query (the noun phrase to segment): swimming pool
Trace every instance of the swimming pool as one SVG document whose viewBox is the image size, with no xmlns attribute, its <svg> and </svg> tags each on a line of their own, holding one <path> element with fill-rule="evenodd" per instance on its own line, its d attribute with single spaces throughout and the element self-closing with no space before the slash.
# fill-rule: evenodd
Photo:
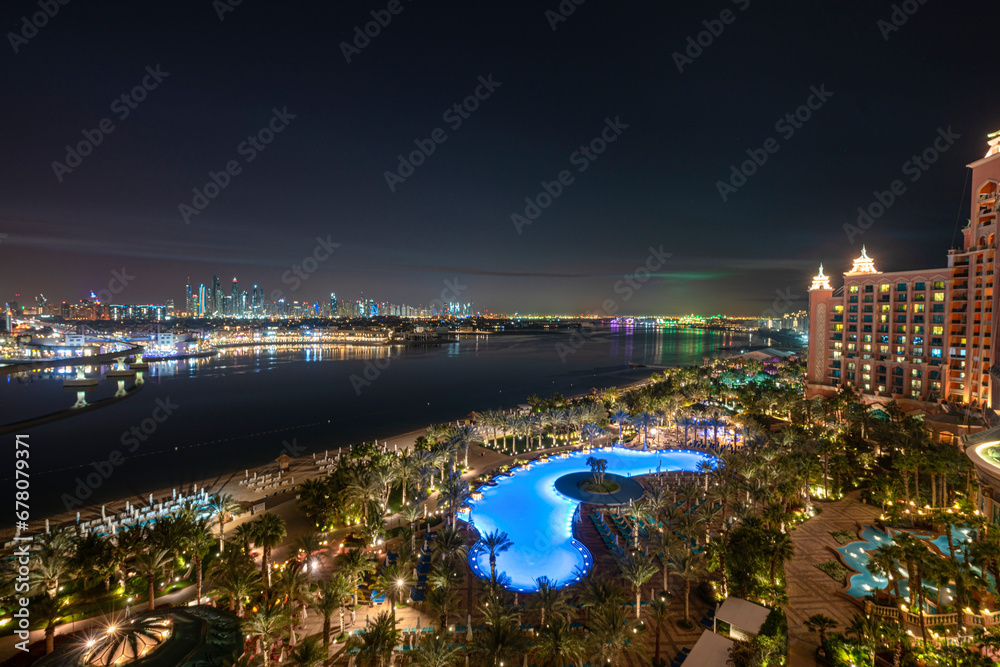
<svg viewBox="0 0 1000 667">
<path fill-rule="evenodd" d="M 844 592 L 853 597 L 861 599 L 879 589 L 887 588 L 889 583 L 887 579 L 870 571 L 868 567 L 870 560 L 870 552 L 885 544 L 895 544 L 893 536 L 870 526 L 864 526 L 861 535 L 862 539 L 836 549 L 847 565 L 859 572 L 850 577 L 848 589 Z M 909 532 L 915 537 L 927 543 L 935 545 L 946 557 L 949 553 L 947 535 L 941 535 L 935 538 L 922 532 L 897 529 L 890 529 L 893 533 Z M 969 529 L 964 527 L 953 527 L 952 531 L 956 557 L 963 553 L 968 539 Z M 909 600 L 909 587 L 908 574 L 903 563 L 896 563 L 896 570 L 898 575 L 900 595 Z M 937 589 L 930 581 L 924 581 L 924 587 L 928 592 L 926 604 L 929 612 L 936 613 Z M 940 591 L 940 604 L 953 604 L 955 592 L 954 586 L 948 585 Z"/>
<path fill-rule="evenodd" d="M 593 564 L 592 556 L 585 546 L 573 539 L 572 523 L 579 501 L 564 496 L 555 489 L 555 481 L 566 474 L 590 471 L 586 461 L 591 456 L 607 460 L 607 472 L 625 476 L 635 476 L 660 471 L 696 471 L 702 462 L 714 460 L 709 455 L 687 450 L 642 451 L 615 448 L 595 451 L 590 453 L 576 452 L 565 458 L 552 458 L 546 463 L 533 463 L 530 469 L 515 471 L 511 477 L 501 476 L 495 478 L 496 486 L 479 487 L 484 496 L 473 504 L 470 519 L 481 535 L 497 530 L 506 532 L 513 545 L 509 550 L 497 555 L 497 572 L 505 572 L 511 581 L 510 589 L 524 592 L 537 590 L 536 579 L 544 575 L 562 587 L 576 580 L 577 570 L 588 572 Z M 479 542 L 470 551 L 469 560 L 471 568 L 480 578 L 488 579 L 490 575 L 489 554 Z"/>
</svg>

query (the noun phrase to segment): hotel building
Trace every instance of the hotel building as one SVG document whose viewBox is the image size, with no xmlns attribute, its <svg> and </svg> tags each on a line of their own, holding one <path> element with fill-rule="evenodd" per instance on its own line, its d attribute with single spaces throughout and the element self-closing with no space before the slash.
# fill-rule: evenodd
<svg viewBox="0 0 1000 667">
<path fill-rule="evenodd" d="M 853 386 L 860 394 L 895 399 L 904 410 L 920 409 L 932 413 L 943 402 L 963 403 L 976 408 L 1000 408 L 1000 398 L 992 393 L 1000 390 L 1000 368 L 991 352 L 991 334 L 1000 325 L 994 281 L 997 253 L 996 231 L 1000 174 L 1000 132 L 989 136 L 989 151 L 984 158 L 972 163 L 972 196 L 970 222 L 963 232 L 961 248 L 948 250 L 947 267 L 882 273 L 864 248 L 843 279 L 843 285 L 834 289 L 821 267 L 809 290 L 809 357 L 807 375 L 807 396 L 832 396 L 845 386 Z"/>
</svg>

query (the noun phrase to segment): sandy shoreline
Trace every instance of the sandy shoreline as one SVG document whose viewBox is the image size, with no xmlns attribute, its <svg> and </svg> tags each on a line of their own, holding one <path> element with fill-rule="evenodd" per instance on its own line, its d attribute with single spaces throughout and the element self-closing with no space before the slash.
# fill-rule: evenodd
<svg viewBox="0 0 1000 667">
<path fill-rule="evenodd" d="M 269 505 L 294 499 L 294 494 L 288 492 L 295 488 L 290 485 L 280 490 L 255 491 L 239 483 L 243 479 L 279 472 L 276 460 L 251 468 L 241 468 L 210 478 L 180 486 L 163 488 L 129 495 L 101 505 L 86 506 L 79 509 L 79 519 L 80 523 L 102 518 L 102 507 L 108 516 L 124 512 L 127 502 L 132 507 L 144 508 L 150 505 L 149 498 L 152 493 L 154 504 L 174 497 L 174 491 L 179 495 L 205 490 L 209 496 L 222 493 L 230 494 L 237 501 L 248 507 L 263 502 Z M 314 463 L 324 457 L 323 451 L 294 458 L 282 478 L 294 478 L 296 486 L 303 481 L 327 475 Z M 59 527 L 71 527 L 77 523 L 77 509 L 33 519 L 29 523 L 28 534 L 44 532 L 46 519 L 52 529 Z M 380 445 L 387 444 L 390 449 L 412 447 L 418 437 L 426 433 L 428 427 L 423 427 L 394 436 L 377 440 Z M 0 542 L 6 542 L 14 538 L 15 530 L 12 526 L 0 529 Z M 626 391 L 646 384 L 648 379 L 616 385 L 620 391 Z M 591 396 L 590 392 L 583 392 L 566 398 L 572 400 Z M 326 451 L 332 459 L 340 450 L 349 450 L 349 446 Z M 469 415 L 462 415 L 448 422 L 461 421 Z M 650 368 L 651 373 L 658 369 Z"/>
</svg>

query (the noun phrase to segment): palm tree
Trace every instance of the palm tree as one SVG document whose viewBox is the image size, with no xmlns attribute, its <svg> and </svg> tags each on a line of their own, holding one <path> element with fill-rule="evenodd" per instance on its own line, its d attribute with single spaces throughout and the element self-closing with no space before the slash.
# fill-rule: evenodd
<svg viewBox="0 0 1000 667">
<path fill-rule="evenodd" d="M 863 615 L 859 613 L 854 618 L 848 627 L 846 632 L 856 634 L 858 641 L 858 648 L 863 650 L 868 654 L 871 664 L 875 664 L 875 656 L 879 641 L 880 636 L 884 634 L 885 626 L 880 618 L 868 615 Z"/>
<path fill-rule="evenodd" d="M 442 561 L 453 562 L 463 560 L 468 553 L 468 549 L 465 538 L 458 526 L 452 525 L 443 528 L 439 530 L 434 540 L 433 547 L 433 554 L 435 558 Z"/>
<path fill-rule="evenodd" d="M 211 497 L 208 508 L 216 517 L 219 525 L 219 552 L 222 553 L 224 548 L 224 535 L 225 525 L 232 517 L 241 511 L 241 507 L 230 494 L 216 494 Z"/>
<path fill-rule="evenodd" d="M 247 522 L 237 526 L 234 532 L 234 538 L 239 542 L 244 554 L 249 555 L 250 553 L 250 544 L 254 542 L 254 537 L 255 523 Z"/>
<path fill-rule="evenodd" d="M 489 556 L 491 572 L 491 578 L 496 580 L 496 556 L 508 550 L 513 546 L 513 542 L 509 538 L 507 533 L 498 530 L 494 530 L 481 537 L 481 541 L 489 552 Z"/>
<path fill-rule="evenodd" d="M 631 555 L 620 561 L 619 565 L 623 577 L 633 586 L 635 594 L 635 611 L 637 620 L 640 616 L 641 598 L 641 586 L 645 584 L 657 571 L 656 565 L 642 557 Z"/>
<path fill-rule="evenodd" d="M 598 654 L 602 663 L 616 665 L 622 664 L 622 656 L 630 641 L 634 639 L 638 629 L 629 618 L 627 611 L 623 607 L 615 605 L 605 607 L 597 611 L 592 617 L 590 623 L 591 637 L 594 652 Z"/>
<path fill-rule="evenodd" d="M 770 543 L 765 546 L 767 552 L 770 560 L 770 580 L 772 588 L 777 585 L 776 577 L 777 571 L 777 567 L 779 563 L 783 566 L 784 562 L 791 559 L 794 555 L 795 551 L 793 542 L 790 535 L 786 533 L 772 532 Z"/>
<path fill-rule="evenodd" d="M 623 427 L 626 423 L 631 423 L 631 417 L 627 411 L 619 410 L 611 414 L 610 421 L 618 425 L 619 435 L 619 442 L 622 439 Z"/>
<path fill-rule="evenodd" d="M 271 643 L 273 636 L 281 632 L 282 628 L 290 622 L 287 612 L 280 607 L 272 606 L 266 606 L 259 611 L 241 622 L 243 631 L 252 638 L 259 641 L 260 651 L 263 656 L 263 667 L 268 667 L 270 663 Z"/>
<path fill-rule="evenodd" d="M 272 549 L 281 543 L 287 534 L 284 520 L 278 514 L 264 513 L 253 525 L 253 536 L 255 545 L 261 547 L 262 553 L 261 578 L 264 584 L 264 593 L 267 598 L 271 582 L 271 575 L 270 562 Z"/>
<path fill-rule="evenodd" d="M 59 597 L 54 597 L 44 596 L 39 600 L 32 603 L 30 608 L 30 612 L 33 620 L 41 618 L 45 621 L 44 630 L 46 654 L 54 652 L 54 642 L 55 628 L 57 623 L 62 616 L 61 610 L 66 600 Z"/>
<path fill-rule="evenodd" d="M 386 667 L 394 649 L 399 640 L 400 632 L 396 629 L 394 616 L 387 611 L 379 614 L 369 625 L 365 633 L 351 638 L 348 642 L 349 649 L 357 648 L 359 661 L 364 665 Z"/>
<path fill-rule="evenodd" d="M 346 574 L 350 581 L 354 599 L 352 604 L 357 605 L 358 588 L 364 575 L 375 570 L 376 565 L 369 553 L 362 548 L 357 548 L 345 552 L 338 556 L 338 560 L 341 568 Z"/>
<path fill-rule="evenodd" d="M 591 422 L 584 425 L 582 430 L 581 435 L 589 440 L 591 450 L 594 445 L 594 439 L 604 434 L 606 432 L 602 428 L 595 423 Z"/>
<path fill-rule="evenodd" d="M 314 638 L 309 638 L 292 651 L 291 656 L 295 664 L 300 667 L 314 667 L 319 663 L 327 659 L 327 650 L 319 644 L 318 640 Z"/>
<path fill-rule="evenodd" d="M 310 588 L 310 584 L 307 576 L 303 570 L 287 568 L 280 571 L 275 580 L 274 592 L 279 600 L 286 604 L 291 612 L 293 620 L 300 617 L 304 623 L 307 606 L 315 600 Z M 290 637 L 290 642 L 292 646 L 296 645 L 296 637 L 293 627 Z"/>
<path fill-rule="evenodd" d="M 419 477 L 419 469 L 417 465 L 417 459 L 406 450 L 395 461 L 394 466 L 395 480 L 400 484 L 401 490 L 401 508 L 407 507 L 406 496 L 407 488 Z"/>
<path fill-rule="evenodd" d="M 565 619 L 569 617 L 571 609 L 566 602 L 563 590 L 558 588 L 548 577 L 542 576 L 535 579 L 538 591 L 529 597 L 529 607 L 539 612 L 539 628 L 545 627 L 547 618 L 560 617 Z"/>
<path fill-rule="evenodd" d="M 576 632 L 570 628 L 569 622 L 562 618 L 556 617 L 549 624 L 540 628 L 533 642 L 534 653 L 542 660 L 555 667 L 562 667 L 568 662 L 576 662 L 583 657 L 585 649 L 584 642 Z"/>
<path fill-rule="evenodd" d="M 469 464 L 469 451 L 472 445 L 482 443 L 483 439 L 477 426 L 469 424 L 464 424 L 457 427 L 452 440 L 459 450 L 464 451 L 464 468 L 468 470 Z"/>
<path fill-rule="evenodd" d="M 452 667 L 457 664 L 460 654 L 460 649 L 452 647 L 452 642 L 446 637 L 442 635 L 431 635 L 420 644 L 420 649 L 414 656 L 416 664 L 420 667 Z"/>
<path fill-rule="evenodd" d="M 239 617 L 243 616 L 245 602 L 261 591 L 261 582 L 259 573 L 248 559 L 235 559 L 231 555 L 228 559 L 214 561 L 211 575 L 213 579 L 214 587 L 219 593 L 229 598 L 229 612 L 235 612 Z"/>
<path fill-rule="evenodd" d="M 351 598 L 352 592 L 356 593 L 356 589 L 352 585 L 351 579 L 343 572 L 336 572 L 330 579 L 320 583 L 318 589 L 317 607 L 324 620 L 323 625 L 323 645 L 328 646 L 330 642 L 331 626 L 331 617 L 334 612 L 339 610 L 340 618 L 340 635 L 344 634 L 345 630 L 344 615 L 345 617 L 344 603 Z"/>
<path fill-rule="evenodd" d="M 657 421 L 656 416 L 647 412 L 642 412 L 633 418 L 633 422 L 635 426 L 642 429 L 643 435 L 643 446 L 647 446 L 648 430 L 651 425 L 655 425 Z"/>
<path fill-rule="evenodd" d="M 525 653 L 525 642 L 523 634 L 518 627 L 510 623 L 487 624 L 486 630 L 478 632 L 470 652 L 478 664 L 484 667 L 500 667 L 500 665 L 514 665 Z"/>
<path fill-rule="evenodd" d="M 196 577 L 196 600 L 201 604 L 203 583 L 203 560 L 208 555 L 214 541 L 209 531 L 207 524 L 204 519 L 188 521 L 185 533 L 182 538 L 182 544 L 185 552 L 190 553 L 193 567 Z"/>
<path fill-rule="evenodd" d="M 826 632 L 837 627 L 838 624 L 836 620 L 822 614 L 814 614 L 807 619 L 804 624 L 810 632 L 818 632 L 821 646 L 825 644 Z"/>
<path fill-rule="evenodd" d="M 670 616 L 669 607 L 669 600 L 660 598 L 651 600 L 648 610 L 648 614 L 652 622 L 655 639 L 654 658 L 652 664 L 656 667 L 661 667 L 660 656 L 662 630 L 666 624 Z"/>
<path fill-rule="evenodd" d="M 290 554 L 294 556 L 300 553 L 305 554 L 305 560 L 307 564 L 312 556 L 324 549 L 323 538 L 319 533 L 313 531 L 299 535 L 292 544 Z"/>
<path fill-rule="evenodd" d="M 32 560 L 28 583 L 31 594 L 43 592 L 50 598 L 57 597 L 60 582 L 66 580 L 72 574 L 72 563 L 66 556 L 58 555 L 47 558 L 43 558 L 41 553 Z"/>
<path fill-rule="evenodd" d="M 171 561 L 170 553 L 165 549 L 148 549 L 137 555 L 134 561 L 134 565 L 139 575 L 144 577 L 147 581 L 148 603 L 148 609 L 152 612 L 155 608 L 155 584 L 156 580 Z"/>
<path fill-rule="evenodd" d="M 674 568 L 678 575 L 684 583 L 685 611 L 685 620 L 688 625 L 691 625 L 690 610 L 690 594 L 692 583 L 697 581 L 706 574 L 706 570 L 703 557 L 695 553 L 691 553 L 674 562 Z"/>
<path fill-rule="evenodd" d="M 393 623 L 395 623 L 395 609 L 397 600 L 401 601 L 405 592 L 407 595 L 413 583 L 409 568 L 405 567 L 399 562 L 382 568 L 377 577 L 377 584 L 382 593 L 387 593 L 391 607 Z"/>
<path fill-rule="evenodd" d="M 452 582 L 446 580 L 445 582 L 436 582 L 427 590 L 426 606 L 440 617 L 440 628 L 443 630 L 448 624 L 448 620 L 452 613 L 459 608 L 460 600 L 458 593 L 451 584 Z M 448 584 L 441 587 L 440 583 Z"/>
<path fill-rule="evenodd" d="M 669 575 L 672 562 L 681 557 L 686 550 L 682 541 L 675 532 L 666 527 L 659 530 L 652 531 L 649 546 L 658 557 L 662 567 L 662 591 L 669 592 Z"/>
<path fill-rule="evenodd" d="M 417 530 L 417 526 L 422 516 L 422 511 L 418 504 L 405 505 L 402 510 L 402 516 L 409 526 L 410 535 L 411 551 L 416 551 L 415 540 Z"/>
</svg>

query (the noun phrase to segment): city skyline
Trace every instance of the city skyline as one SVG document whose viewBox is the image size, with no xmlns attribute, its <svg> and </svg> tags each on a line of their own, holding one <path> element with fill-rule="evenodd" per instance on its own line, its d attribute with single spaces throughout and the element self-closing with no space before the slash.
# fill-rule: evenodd
<svg viewBox="0 0 1000 667">
<path fill-rule="evenodd" d="M 11 55 L 10 79 L 19 101 L 4 111 L 8 126 L 20 129 L 5 140 L 0 219 L 0 287 L 4 292 L 63 294 L 105 286 L 115 270 L 136 275 L 121 298 L 137 303 L 181 297 L 169 285 L 176 275 L 248 275 L 269 288 L 293 289 L 281 278 L 313 257 L 317 268 L 289 298 L 317 301 L 331 284 L 346 294 L 388 294 L 397 302 L 424 303 L 437 299 L 445 280 L 460 279 L 477 301 L 499 311 L 598 312 L 607 298 L 618 299 L 622 312 L 762 312 L 778 290 L 792 290 L 801 309 L 807 302 L 802 286 L 822 258 L 835 253 L 846 267 L 862 241 L 877 251 L 884 266 L 926 265 L 955 235 L 955 213 L 967 199 L 962 166 L 979 156 L 981 141 L 1000 121 L 984 104 L 976 63 L 989 57 L 987 24 L 929 4 L 887 31 L 892 9 L 858 2 L 822 7 L 766 7 L 742 1 L 723 4 L 732 22 L 723 24 L 716 9 L 695 6 L 646 8 L 644 16 L 591 4 L 553 22 L 542 7 L 453 8 L 409 5 L 362 48 L 352 44 L 373 8 L 311 7 L 308 20 L 288 21 L 282 8 L 242 5 L 221 19 L 212 8 L 153 3 L 143 15 L 84 5 L 68 7 Z M 626 304 L 613 285 L 643 264 L 651 246 L 671 257 Z M 897 178 L 906 187 L 878 217 L 862 216 Z M 134 36 L 137 23 L 144 37 L 93 44 L 89 24 Z M 787 49 L 804 34 L 811 44 L 790 60 Z M 19 24 L 22 8 L 9 7 L 7 25 Z M 58 93 L 43 84 L 54 76 L 62 83 Z"/>
</svg>

